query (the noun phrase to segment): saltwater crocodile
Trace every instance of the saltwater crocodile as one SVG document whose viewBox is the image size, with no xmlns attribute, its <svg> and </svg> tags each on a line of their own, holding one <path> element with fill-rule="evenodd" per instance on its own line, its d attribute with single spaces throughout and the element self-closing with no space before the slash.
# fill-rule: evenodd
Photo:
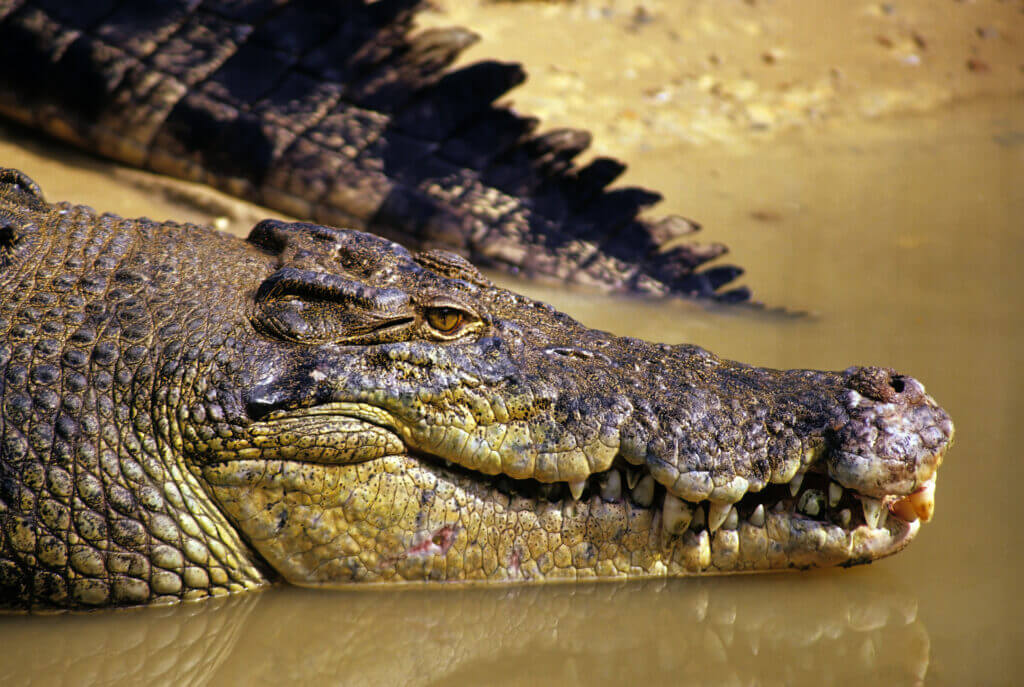
<svg viewBox="0 0 1024 687">
<path fill-rule="evenodd" d="M 639 188 L 607 189 L 625 168 L 613 159 L 598 158 L 579 168 L 572 161 L 590 145 L 587 133 L 568 129 L 536 134 L 537 122 L 493 102 L 525 78 L 520 65 L 486 61 L 453 70 L 447 68 L 476 37 L 464 29 L 414 31 L 411 23 L 420 0 L 131 0 L 0 0 L 0 114 L 102 155 L 163 174 L 208 184 L 305 220 L 372 231 L 415 247 L 443 247 L 483 264 L 533 276 L 616 291 L 694 295 L 732 302 L 749 298 L 745 286 L 722 291 L 741 271 L 727 264 L 698 269 L 726 251 L 722 244 L 683 244 L 679 240 L 699 227 L 679 216 L 653 221 L 639 214 L 661 196 Z"/>
<path fill-rule="evenodd" d="M 588 329 L 549 306 L 494 286 L 464 258 L 435 249 L 412 253 L 394 242 L 358 231 L 268 220 L 255 225 L 246 241 L 203 227 L 99 215 L 87 207 L 46 204 L 38 187 L 19 171 L 0 172 L 0 360 L 3 366 L 0 459 L 0 600 L 19 607 L 129 605 L 195 598 L 254 588 L 276 579 L 306 585 L 479 581 L 506 582 L 738 572 L 863 563 L 900 550 L 931 515 L 936 471 L 953 433 L 952 423 L 916 380 L 882 368 L 857 367 L 838 372 L 768 370 L 724 360 L 694 345 L 658 345 Z"/>
</svg>

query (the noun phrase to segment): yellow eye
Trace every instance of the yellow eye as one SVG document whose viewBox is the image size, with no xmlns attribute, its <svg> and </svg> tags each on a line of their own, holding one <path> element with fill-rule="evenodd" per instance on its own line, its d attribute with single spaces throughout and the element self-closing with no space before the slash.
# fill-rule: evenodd
<svg viewBox="0 0 1024 687">
<path fill-rule="evenodd" d="M 427 311 L 426 318 L 431 327 L 443 334 L 449 335 L 454 333 L 466 322 L 466 314 L 457 309 L 445 307 L 433 308 Z"/>
</svg>

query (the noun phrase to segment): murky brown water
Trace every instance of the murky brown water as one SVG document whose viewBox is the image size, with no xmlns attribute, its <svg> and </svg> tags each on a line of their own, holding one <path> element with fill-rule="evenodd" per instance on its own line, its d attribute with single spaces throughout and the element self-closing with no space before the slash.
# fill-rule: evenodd
<svg viewBox="0 0 1024 687">
<path fill-rule="evenodd" d="M 1023 606 L 1019 579 L 1024 557 L 1019 423 L 1024 416 L 1020 255 L 1024 250 L 1024 99 L 1017 95 L 935 107 L 926 112 L 786 130 L 727 143 L 703 144 L 660 138 L 646 147 L 613 138 L 608 145 L 633 163 L 630 180 L 665 192 L 662 210 L 700 218 L 710 239 L 726 242 L 762 301 L 814 313 L 812 317 L 790 318 L 746 311 L 709 312 L 689 304 L 624 301 L 521 284 L 512 286 L 548 300 L 590 325 L 666 342 L 692 341 L 727 356 L 767 366 L 836 368 L 869 363 L 894 366 L 921 379 L 957 422 L 957 441 L 940 473 L 936 516 L 907 551 L 874 565 L 843 571 L 650 583 L 431 592 L 319 592 L 281 588 L 224 602 L 82 616 L 0 617 L 0 684 L 304 684 L 316 679 L 328 684 L 870 684 L 1020 684 Z M 235 214 L 241 227 L 252 219 L 245 209 L 214 199 L 199 209 L 137 186 L 133 176 L 5 127 L 0 156 L 37 178 L 49 198 L 78 200 L 126 214 L 196 219 Z"/>
</svg>

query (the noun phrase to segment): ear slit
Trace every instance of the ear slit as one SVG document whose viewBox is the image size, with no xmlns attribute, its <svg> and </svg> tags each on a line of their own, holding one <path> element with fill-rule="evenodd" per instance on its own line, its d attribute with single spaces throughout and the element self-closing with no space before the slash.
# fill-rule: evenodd
<svg viewBox="0 0 1024 687">
<path fill-rule="evenodd" d="M 293 342 L 311 345 L 330 343 L 367 345 L 401 339 L 417 320 L 407 292 L 392 288 L 379 288 L 334 274 L 284 266 L 261 284 L 256 295 L 257 312 L 253 324 L 264 333 Z"/>
</svg>

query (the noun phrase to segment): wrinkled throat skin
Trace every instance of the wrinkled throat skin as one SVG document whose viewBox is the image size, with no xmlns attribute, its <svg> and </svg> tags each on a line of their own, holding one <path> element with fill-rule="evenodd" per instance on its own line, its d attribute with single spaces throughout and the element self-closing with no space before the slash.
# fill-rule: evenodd
<svg viewBox="0 0 1024 687">
<path fill-rule="evenodd" d="M 544 304 L 494 286 L 466 260 L 443 251 L 412 252 L 363 232 L 273 221 L 258 223 L 245 242 L 196 226 L 99 216 L 87 208 L 46 204 L 30 179 L 7 171 L 2 199 L 5 380 L 0 591 L 18 603 L 68 605 L 143 603 L 237 591 L 280 577 L 295 585 L 338 586 L 355 583 L 500 582 L 727 573 L 858 564 L 900 551 L 931 516 L 936 473 L 954 432 L 951 421 L 915 379 L 882 368 L 853 367 L 841 372 L 762 369 L 724 360 L 696 346 L 655 344 L 589 329 Z M 41 504 L 52 502 L 68 517 L 44 517 Z M 62 381 L 64 402 L 42 393 Z M 47 422 L 49 442 L 36 439 Z M 126 536 L 126 519 L 140 525 Z"/>
</svg>

